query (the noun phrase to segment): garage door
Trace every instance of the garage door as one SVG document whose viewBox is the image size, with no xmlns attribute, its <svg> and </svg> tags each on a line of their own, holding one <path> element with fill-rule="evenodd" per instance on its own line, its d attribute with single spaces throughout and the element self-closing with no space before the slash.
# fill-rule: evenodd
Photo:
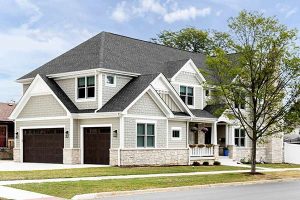
<svg viewBox="0 0 300 200">
<path fill-rule="evenodd" d="M 110 140 L 110 136 L 111 128 L 109 127 L 99 127 L 95 128 L 84 128 L 84 163 L 87 164 L 103 164 L 108 165 L 109 163 L 109 158 Z"/>
<path fill-rule="evenodd" d="M 63 159 L 64 137 L 64 128 L 56 128 L 54 129 L 27 129 L 23 130 L 23 162 L 49 163 L 63 163 Z"/>
</svg>

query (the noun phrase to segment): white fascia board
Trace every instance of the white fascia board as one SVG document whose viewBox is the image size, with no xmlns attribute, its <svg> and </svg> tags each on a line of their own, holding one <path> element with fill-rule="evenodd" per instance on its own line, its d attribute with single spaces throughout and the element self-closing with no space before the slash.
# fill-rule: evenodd
<svg viewBox="0 0 300 200">
<path fill-rule="evenodd" d="M 167 86 L 170 91 L 170 94 L 174 96 L 172 97 L 176 97 L 174 98 L 172 98 L 177 105 L 179 107 L 180 107 L 185 111 L 191 116 L 194 117 L 193 113 L 190 110 L 187 106 L 182 100 L 179 96 L 175 89 L 174 88 L 171 84 L 163 74 L 160 74 L 158 77 L 153 80 L 153 83 L 156 79 L 161 78 L 164 83 L 166 83 Z"/>
<path fill-rule="evenodd" d="M 197 122 L 209 123 L 213 123 L 218 121 L 218 118 L 205 118 L 199 117 L 196 117 L 192 118 L 193 123 L 194 121 Z"/>
<path fill-rule="evenodd" d="M 206 80 L 203 76 L 199 71 L 199 70 L 196 66 L 192 60 L 193 59 L 189 59 L 182 67 L 171 79 L 171 81 L 175 81 L 175 79 L 184 68 L 189 65 L 193 68 L 197 75 L 197 78 L 200 84 L 201 81 L 206 82 Z"/>
<path fill-rule="evenodd" d="M 48 94 L 52 94 L 54 97 L 67 113 L 67 116 L 70 116 L 71 113 L 69 111 L 56 95 L 54 93 L 51 89 L 45 82 L 38 73 L 34 79 L 32 83 L 26 91 L 17 105 L 11 114 L 9 118 L 13 120 L 15 120 L 22 110 L 30 98 L 31 96 L 44 95 Z M 40 82 L 41 80 L 45 87 L 48 91 L 42 91 L 39 93 L 36 92 L 36 91 L 32 94 L 33 91 L 38 84 L 39 88 L 41 86 L 41 82 Z"/>
<path fill-rule="evenodd" d="M 23 79 L 17 80 L 14 82 L 25 84 L 29 84 L 35 79 L 33 78 L 26 78 L 28 79 Z"/>
<path fill-rule="evenodd" d="M 121 116 L 121 112 L 104 112 L 102 113 L 83 113 L 71 114 L 71 116 L 75 119 L 87 119 L 92 118 L 90 119 L 94 118 L 92 119 L 99 118 L 112 118 L 119 117 Z"/>
</svg>

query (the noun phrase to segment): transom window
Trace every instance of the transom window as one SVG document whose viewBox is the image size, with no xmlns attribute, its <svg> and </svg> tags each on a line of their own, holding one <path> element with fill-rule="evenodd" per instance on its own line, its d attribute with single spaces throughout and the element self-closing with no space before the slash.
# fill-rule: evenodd
<svg viewBox="0 0 300 200">
<path fill-rule="evenodd" d="M 194 89 L 193 87 L 181 86 L 180 87 L 180 97 L 185 103 L 187 105 L 193 106 L 194 104 Z"/>
<path fill-rule="evenodd" d="M 172 130 L 172 138 L 175 139 L 180 139 L 181 137 L 181 128 L 177 127 L 179 128 L 175 127 L 173 127 Z"/>
<path fill-rule="evenodd" d="M 147 123 L 138 123 L 137 126 L 137 147 L 143 147 L 145 148 L 150 147 L 154 147 L 155 145 L 155 124 Z"/>
<path fill-rule="evenodd" d="M 240 128 L 236 129 L 235 130 L 235 145 L 239 147 L 245 147 L 245 138 L 246 134 L 245 136 L 245 130 L 243 129 L 238 129 Z"/>
<path fill-rule="evenodd" d="M 95 76 L 85 76 L 87 77 L 83 77 L 77 78 L 77 97 L 79 99 L 83 99 L 94 98 L 95 96 Z"/>
<path fill-rule="evenodd" d="M 108 86 L 116 86 L 116 76 L 112 75 L 105 75 L 105 85 Z"/>
</svg>

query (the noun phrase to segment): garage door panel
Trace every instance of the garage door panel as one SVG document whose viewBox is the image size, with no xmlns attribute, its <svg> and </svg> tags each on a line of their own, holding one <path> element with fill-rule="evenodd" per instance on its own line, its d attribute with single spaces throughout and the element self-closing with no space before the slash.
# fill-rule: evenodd
<svg viewBox="0 0 300 200">
<path fill-rule="evenodd" d="M 104 127 L 98 128 L 100 127 L 96 128 L 85 128 L 84 131 L 84 163 L 89 164 L 109 164 L 109 159 L 110 139 L 110 134 L 111 130 L 110 127 Z"/>
<path fill-rule="evenodd" d="M 64 129 L 27 129 L 23 131 L 23 145 L 24 151 L 23 158 L 24 162 L 28 162 L 49 163 L 63 163 L 63 159 L 64 137 Z"/>
</svg>

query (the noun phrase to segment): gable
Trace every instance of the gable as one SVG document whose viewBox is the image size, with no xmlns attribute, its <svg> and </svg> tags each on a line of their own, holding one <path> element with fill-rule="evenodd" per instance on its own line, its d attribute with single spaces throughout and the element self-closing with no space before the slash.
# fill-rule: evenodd
<svg viewBox="0 0 300 200">
<path fill-rule="evenodd" d="M 146 92 L 128 111 L 128 114 L 144 115 L 151 116 L 165 116 L 165 115 L 162 111 L 149 94 L 150 93 Z"/>
<path fill-rule="evenodd" d="M 191 84 L 196 85 L 200 84 L 199 80 L 196 78 L 196 74 L 194 73 L 183 71 L 182 71 L 176 76 L 175 81 L 177 82 Z"/>
<path fill-rule="evenodd" d="M 63 108 L 52 95 L 42 95 L 40 96 L 31 96 L 20 113 L 18 117 L 19 118 L 28 118 L 45 117 L 49 117 L 66 116 L 67 114 L 65 110 Z"/>
</svg>

